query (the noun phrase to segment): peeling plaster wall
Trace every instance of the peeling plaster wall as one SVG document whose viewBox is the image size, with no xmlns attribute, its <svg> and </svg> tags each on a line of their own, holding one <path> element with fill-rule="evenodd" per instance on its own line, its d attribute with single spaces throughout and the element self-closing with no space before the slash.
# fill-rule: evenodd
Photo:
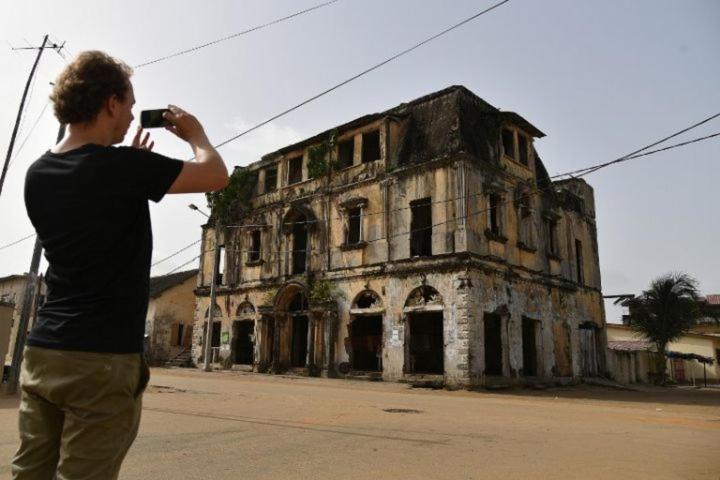
<svg viewBox="0 0 720 480">
<path fill-rule="evenodd" d="M 5 280 L 0 283 L 0 301 L 6 302 L 14 304 L 14 308 L 12 312 L 9 341 L 5 356 L 0 357 L 7 364 L 11 363 L 17 335 L 17 331 L 25 297 L 26 279 L 25 275 L 21 276 L 14 276 Z M 41 282 L 41 289 L 40 293 L 43 297 L 46 293 L 46 287 L 44 282 Z M 29 318 L 28 333 L 33 325 L 34 317 Z"/>
<path fill-rule="evenodd" d="M 164 291 L 158 297 L 150 299 L 146 321 L 145 332 L 149 337 L 148 356 L 151 362 L 158 364 L 171 359 L 181 351 L 182 347 L 175 344 L 175 339 L 171 337 L 176 331 L 176 325 L 183 324 L 185 329 L 191 329 L 194 325 L 195 297 L 193 292 L 197 281 L 196 277 L 190 277 L 183 282 Z"/>
</svg>

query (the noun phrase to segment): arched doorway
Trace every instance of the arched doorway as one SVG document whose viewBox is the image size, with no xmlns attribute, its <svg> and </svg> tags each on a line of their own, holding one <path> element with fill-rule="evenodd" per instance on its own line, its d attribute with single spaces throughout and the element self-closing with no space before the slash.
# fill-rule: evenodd
<svg viewBox="0 0 720 480">
<path fill-rule="evenodd" d="M 444 307 L 442 297 L 437 290 L 432 287 L 424 285 L 413 290 L 408 297 L 405 303 L 404 313 L 406 318 L 405 339 L 405 372 L 412 374 L 444 374 L 444 328 L 443 313 Z"/>
<path fill-rule="evenodd" d="M 290 332 L 291 336 L 290 343 L 290 363 L 291 367 L 298 368 L 306 366 L 308 347 L 309 317 L 309 309 L 306 295 L 302 291 L 298 291 L 290 300 L 287 309 L 288 316 L 290 321 Z"/>
<path fill-rule="evenodd" d="M 349 356 L 352 370 L 359 371 L 377 372 L 382 371 L 383 327 L 383 308 L 382 301 L 377 293 L 371 290 L 364 290 L 357 295 L 351 306 L 351 314 L 348 329 L 350 344 Z"/>
<path fill-rule="evenodd" d="M 255 308 L 251 303 L 246 301 L 239 305 L 236 314 L 236 318 L 233 322 L 232 329 L 232 343 L 231 343 L 233 363 L 241 365 L 252 365 L 254 362 L 255 340 Z"/>
</svg>

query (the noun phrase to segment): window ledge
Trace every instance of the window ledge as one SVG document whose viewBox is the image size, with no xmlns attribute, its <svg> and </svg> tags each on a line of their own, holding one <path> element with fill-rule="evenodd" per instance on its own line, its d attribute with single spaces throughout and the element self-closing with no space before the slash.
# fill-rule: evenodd
<svg viewBox="0 0 720 480">
<path fill-rule="evenodd" d="M 346 251 L 364 249 L 368 243 L 364 241 L 356 243 L 352 244 L 343 244 L 339 247 L 342 251 Z"/>
<path fill-rule="evenodd" d="M 519 241 L 517 243 L 517 247 L 522 250 L 532 253 L 533 253 L 537 252 L 537 248 L 527 244 L 525 242 Z"/>
<path fill-rule="evenodd" d="M 259 266 L 263 264 L 265 260 L 261 259 L 257 259 L 259 260 L 249 260 L 245 262 L 245 265 L 248 266 L 252 267 L 253 266 Z"/>
<path fill-rule="evenodd" d="M 500 233 L 495 233 L 488 229 L 486 229 L 484 233 L 487 238 L 494 241 L 501 243 L 506 243 L 508 239 L 507 237 Z"/>
<path fill-rule="evenodd" d="M 550 252 L 547 252 L 547 257 L 550 259 L 557 261 L 561 261 L 562 259 L 559 254 L 554 253 Z"/>
</svg>

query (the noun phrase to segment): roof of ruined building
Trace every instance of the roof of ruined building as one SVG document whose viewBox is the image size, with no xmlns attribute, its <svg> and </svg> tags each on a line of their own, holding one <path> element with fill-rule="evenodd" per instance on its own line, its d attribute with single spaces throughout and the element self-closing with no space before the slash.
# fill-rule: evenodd
<svg viewBox="0 0 720 480">
<path fill-rule="evenodd" d="M 161 276 L 151 277 L 149 293 L 150 298 L 156 298 L 170 288 L 180 284 L 190 278 L 197 276 L 198 272 L 197 268 L 192 270 L 184 271 Z"/>
<path fill-rule="evenodd" d="M 26 274 L 21 274 L 23 275 L 17 274 L 12 274 L 4 277 L 0 277 L 0 283 L 4 283 L 4 282 L 16 280 L 25 278 Z"/>
<path fill-rule="evenodd" d="M 342 132 L 368 124 L 383 118 L 388 118 L 404 123 L 403 134 L 400 147 L 396 154 L 398 164 L 406 164 L 417 163 L 462 152 L 468 153 L 482 160 L 490 160 L 496 139 L 488 138 L 493 129 L 505 125 L 515 125 L 534 137 L 544 137 L 543 133 L 517 113 L 501 111 L 488 103 L 463 86 L 455 85 L 399 105 L 388 110 L 363 116 L 263 156 L 263 160 L 273 158 L 324 141 L 333 131 Z"/>
</svg>

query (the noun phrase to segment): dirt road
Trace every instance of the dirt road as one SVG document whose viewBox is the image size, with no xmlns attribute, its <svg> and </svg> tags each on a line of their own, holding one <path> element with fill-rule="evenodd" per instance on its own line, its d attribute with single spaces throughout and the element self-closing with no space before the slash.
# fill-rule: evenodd
<svg viewBox="0 0 720 480">
<path fill-rule="evenodd" d="M 147 393 L 140 433 L 124 464 L 121 479 L 345 479 L 623 479 L 720 479 L 720 390 L 691 390 L 638 393 L 587 387 L 535 392 L 485 393 L 416 389 L 400 384 L 270 376 L 225 372 L 208 374 L 197 371 L 156 369 Z M 9 478 L 9 461 L 17 445 L 17 398 L 0 398 L 0 478 Z"/>
</svg>

